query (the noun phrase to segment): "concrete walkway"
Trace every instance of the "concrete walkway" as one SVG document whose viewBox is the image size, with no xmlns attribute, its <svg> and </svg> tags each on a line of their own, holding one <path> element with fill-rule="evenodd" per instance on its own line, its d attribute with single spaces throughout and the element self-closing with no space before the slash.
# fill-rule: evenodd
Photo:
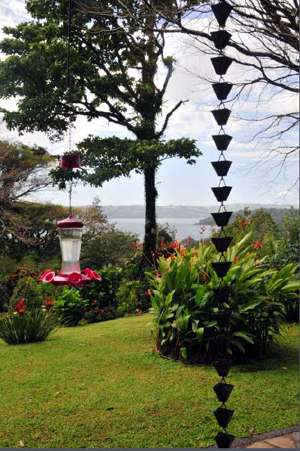
<svg viewBox="0 0 300 451">
<path fill-rule="evenodd" d="M 247 448 L 282 448 L 288 449 L 292 448 L 297 449 L 299 448 L 299 432 L 294 432 L 292 433 L 272 438 L 270 438 L 256 442 L 251 445 L 246 447 Z"/>
<path fill-rule="evenodd" d="M 269 449 L 271 448 L 278 449 L 282 448 L 287 449 L 299 449 L 299 426 L 296 426 L 287 428 L 256 435 L 250 438 L 240 439 L 236 439 L 231 448 L 264 449 Z"/>
<path fill-rule="evenodd" d="M 252 449 L 271 449 L 269 448 L 278 449 L 299 449 L 299 426 L 295 426 L 262 434 L 258 434 L 248 438 L 235 439 L 235 440 L 231 448 L 234 449 Z M 214 446 L 210 446 L 206 449 L 218 449 L 215 445 Z"/>
</svg>

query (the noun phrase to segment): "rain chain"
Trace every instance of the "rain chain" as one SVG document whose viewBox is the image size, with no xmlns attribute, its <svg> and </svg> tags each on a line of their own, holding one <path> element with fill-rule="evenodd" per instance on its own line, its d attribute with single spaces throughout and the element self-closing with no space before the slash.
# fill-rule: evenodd
<svg viewBox="0 0 300 451">
<path fill-rule="evenodd" d="M 221 255 L 218 262 L 212 263 L 213 268 L 220 279 L 219 287 L 214 290 L 214 295 L 218 305 L 218 312 L 215 317 L 219 328 L 219 332 L 216 338 L 216 358 L 213 365 L 222 380 L 213 387 L 221 406 L 213 412 L 216 419 L 223 431 L 218 433 L 215 438 L 218 448 L 230 448 L 235 437 L 227 433 L 227 428 L 235 411 L 227 409 L 226 405 L 234 386 L 226 382 L 232 361 L 228 352 L 230 341 L 230 322 L 232 311 L 228 305 L 230 293 L 230 287 L 226 285 L 224 280 L 233 262 L 226 261 L 226 252 L 233 238 L 226 235 L 225 228 L 233 212 L 227 212 L 224 204 L 233 188 L 226 185 L 225 178 L 233 162 L 226 160 L 225 153 L 233 137 L 226 134 L 224 127 L 227 123 L 231 112 L 224 104 L 232 88 L 232 84 L 226 82 L 223 77 L 232 63 L 232 59 L 224 55 L 224 50 L 232 36 L 224 28 L 232 8 L 225 0 L 221 0 L 219 3 L 212 5 L 212 9 L 219 26 L 219 30 L 211 33 L 212 40 L 220 55 L 211 59 L 216 74 L 220 76 L 219 82 L 212 85 L 215 93 L 220 103 L 217 109 L 211 111 L 220 129 L 219 134 L 211 136 L 220 152 L 219 160 L 211 163 L 220 179 L 219 187 L 213 187 L 212 190 L 220 206 L 218 213 L 212 213 L 213 218 L 220 231 L 217 237 L 211 239 L 217 250 Z"/>
</svg>

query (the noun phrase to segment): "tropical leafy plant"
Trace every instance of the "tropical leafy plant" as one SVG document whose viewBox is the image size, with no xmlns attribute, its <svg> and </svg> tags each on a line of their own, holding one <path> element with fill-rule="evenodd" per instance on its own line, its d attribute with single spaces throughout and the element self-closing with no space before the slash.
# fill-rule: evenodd
<svg viewBox="0 0 300 451">
<path fill-rule="evenodd" d="M 200 243 L 198 250 L 190 249 L 181 249 L 169 257 L 159 259 L 157 268 L 154 273 L 146 273 L 153 289 L 152 304 L 157 332 L 157 350 L 163 354 L 176 358 L 211 360 L 216 352 L 215 339 L 218 328 L 215 318 L 218 308 L 213 291 L 219 284 L 219 280 L 211 265 L 212 261 L 218 261 L 219 257 L 213 246 L 206 246 Z M 224 280 L 231 288 L 231 296 L 226 306 L 233 310 L 232 321 L 231 352 L 236 355 L 241 352 L 260 354 L 266 352 L 268 343 L 278 334 L 283 323 L 287 303 L 296 297 L 298 283 L 293 275 L 297 269 L 297 264 L 289 264 L 280 271 L 264 269 L 262 260 L 258 260 L 252 245 L 249 245 L 251 233 L 227 251 L 226 260 L 234 262 Z"/>
<path fill-rule="evenodd" d="M 4 317 L 0 320 L 0 336 L 7 344 L 18 344 L 44 341 L 51 333 L 55 332 L 60 325 L 59 319 L 53 313 L 43 309 L 35 309 L 29 312 L 24 311 L 21 315 L 16 312 Z"/>
</svg>

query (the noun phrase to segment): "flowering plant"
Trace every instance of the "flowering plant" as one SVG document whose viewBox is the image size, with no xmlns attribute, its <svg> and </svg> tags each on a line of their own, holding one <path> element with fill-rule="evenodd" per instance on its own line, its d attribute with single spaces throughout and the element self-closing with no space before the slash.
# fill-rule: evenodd
<svg viewBox="0 0 300 451">
<path fill-rule="evenodd" d="M 101 303 L 97 300 L 93 300 L 88 306 L 85 314 L 85 318 L 87 322 L 92 323 L 105 321 L 117 318 L 118 317 L 122 316 L 119 310 L 115 310 L 112 308 L 101 308 Z"/>
<path fill-rule="evenodd" d="M 219 279 L 211 264 L 218 261 L 219 257 L 214 246 L 207 246 L 200 243 L 198 251 L 186 249 L 183 254 L 178 248 L 174 257 L 159 258 L 155 271 L 147 274 L 153 293 L 151 297 L 157 331 L 157 350 L 163 354 L 175 358 L 185 357 L 212 360 L 215 352 L 214 339 L 218 329 L 215 316 L 220 304 L 213 292 L 219 285 Z M 273 270 L 264 271 L 263 260 L 257 260 L 257 252 L 250 243 L 251 232 L 225 253 L 225 260 L 233 263 L 224 279 L 225 284 L 230 287 L 230 297 L 223 301 L 223 306 L 232 308 L 233 314 L 231 337 L 231 351 L 237 355 L 241 351 L 255 354 L 266 353 L 267 346 L 279 332 L 284 320 L 286 308 L 291 299 L 298 298 L 299 283 L 294 276 L 299 264 L 288 264 L 279 271 Z"/>
</svg>

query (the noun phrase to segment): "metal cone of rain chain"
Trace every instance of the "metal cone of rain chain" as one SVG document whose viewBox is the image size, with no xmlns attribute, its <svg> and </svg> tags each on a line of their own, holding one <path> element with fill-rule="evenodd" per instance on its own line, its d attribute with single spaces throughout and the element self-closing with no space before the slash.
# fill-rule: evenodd
<svg viewBox="0 0 300 451">
<path fill-rule="evenodd" d="M 220 206 L 219 211 L 211 214 L 216 224 L 220 229 L 219 235 L 211 240 L 220 256 L 220 260 L 211 264 L 220 280 L 219 286 L 214 289 L 214 296 L 218 306 L 218 311 L 216 315 L 216 319 L 219 330 L 215 340 L 216 348 L 216 357 L 213 363 L 221 381 L 213 387 L 221 406 L 213 412 L 219 426 L 222 429 L 215 438 L 218 448 L 230 448 L 234 441 L 235 437 L 227 432 L 227 428 L 234 414 L 234 410 L 228 409 L 226 405 L 234 386 L 226 382 L 232 361 L 229 357 L 228 351 L 230 344 L 230 323 L 232 312 L 228 304 L 230 294 L 230 287 L 226 285 L 224 279 L 230 269 L 232 262 L 226 261 L 226 253 L 233 238 L 226 235 L 225 228 L 228 223 L 232 213 L 226 211 L 224 204 L 230 194 L 232 187 L 226 186 L 225 179 L 230 169 L 232 162 L 227 160 L 224 153 L 230 144 L 232 137 L 226 134 L 224 128 L 232 112 L 223 105 L 232 89 L 232 84 L 225 82 L 224 77 L 233 60 L 225 56 L 223 51 L 231 38 L 231 34 L 224 29 L 232 8 L 225 0 L 221 0 L 212 6 L 212 10 L 219 25 L 219 30 L 211 33 L 211 39 L 219 53 L 219 56 L 211 59 L 215 71 L 220 77 L 218 82 L 212 85 L 215 94 L 220 103 L 217 109 L 212 111 L 216 123 L 221 127 L 219 134 L 212 137 L 219 153 L 219 159 L 211 163 L 220 179 L 219 186 L 211 188 Z"/>
</svg>

